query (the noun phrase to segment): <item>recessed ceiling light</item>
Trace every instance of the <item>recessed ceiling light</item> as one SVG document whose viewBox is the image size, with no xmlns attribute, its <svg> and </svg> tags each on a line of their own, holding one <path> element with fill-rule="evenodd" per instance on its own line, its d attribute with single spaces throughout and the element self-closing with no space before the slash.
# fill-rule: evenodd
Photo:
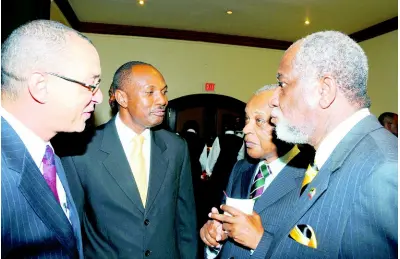
<svg viewBox="0 0 400 259">
<path fill-rule="evenodd" d="M 230 10 L 229 10 L 225 13 L 230 14 L 234 13 Z"/>
<path fill-rule="evenodd" d="M 144 5 L 144 0 L 140 0 L 139 3 L 140 5 Z"/>
<path fill-rule="evenodd" d="M 310 23 L 310 22 L 307 18 L 305 21 L 305 25 L 309 25 Z"/>
</svg>

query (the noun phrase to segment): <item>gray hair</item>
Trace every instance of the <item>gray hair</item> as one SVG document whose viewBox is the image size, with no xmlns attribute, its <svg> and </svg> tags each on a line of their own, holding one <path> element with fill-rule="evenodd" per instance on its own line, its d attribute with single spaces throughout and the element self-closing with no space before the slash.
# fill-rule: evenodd
<svg viewBox="0 0 400 259">
<path fill-rule="evenodd" d="M 274 90 L 277 88 L 278 88 L 279 85 L 277 84 L 270 84 L 266 85 L 258 89 L 254 94 L 255 95 L 257 95 L 265 91 Z"/>
<path fill-rule="evenodd" d="M 331 74 L 337 82 L 339 89 L 349 101 L 349 102 L 358 106 L 361 108 L 370 107 L 370 99 L 367 94 L 368 66 L 368 60 L 362 48 L 353 40 L 348 36 L 340 32 L 334 31 L 325 31 L 312 34 L 296 42 L 299 44 L 299 49 L 293 61 L 293 68 L 294 72 L 303 77 L 317 77 L 318 80 L 327 73 Z"/>
<path fill-rule="evenodd" d="M 88 38 L 75 30 L 55 21 L 43 20 L 36 20 L 27 23 L 14 30 L 1 47 L 1 85 L 2 95 L 12 100 L 16 100 L 22 88 L 22 84 L 28 77 L 31 72 L 35 70 L 40 71 L 48 71 L 55 68 L 56 61 L 63 58 L 62 55 L 67 45 L 68 35 L 74 34 L 86 40 L 92 44 Z M 59 64 L 63 63 L 60 60 Z"/>
</svg>

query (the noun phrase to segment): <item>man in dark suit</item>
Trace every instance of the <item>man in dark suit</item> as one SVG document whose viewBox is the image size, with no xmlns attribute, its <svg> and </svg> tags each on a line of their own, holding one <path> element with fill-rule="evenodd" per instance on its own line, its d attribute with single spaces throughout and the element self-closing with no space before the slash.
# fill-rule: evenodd
<svg viewBox="0 0 400 259">
<path fill-rule="evenodd" d="M 26 24 L 16 29 L 2 46 L 1 79 L 2 100 L 1 117 L 1 231 L 1 258 L 83 258 L 82 239 L 78 214 L 74 204 L 60 159 L 56 156 L 49 141 L 58 132 L 81 132 L 96 103 L 102 103 L 102 94 L 98 89 L 101 71 L 98 53 L 89 40 L 80 33 L 57 22 L 42 20 L 37 20 Z"/>
<path fill-rule="evenodd" d="M 280 220 L 289 214 L 291 206 L 298 198 L 297 188 L 300 184 L 307 166 L 311 159 L 295 146 L 277 140 L 273 133 L 273 127 L 270 123 L 270 114 L 272 109 L 268 103 L 278 85 L 268 85 L 258 90 L 246 105 L 246 124 L 243 130 L 245 137 L 245 142 L 248 155 L 257 162 L 252 164 L 246 160 L 239 160 L 233 169 L 226 191 L 228 197 L 243 199 L 256 199 L 253 215 L 247 215 L 227 205 L 222 206 L 223 210 L 234 216 L 219 215 L 215 207 L 211 216 L 214 220 L 208 221 L 201 230 L 200 235 L 205 244 L 209 246 L 206 251 L 207 258 L 213 258 L 219 253 L 220 258 L 264 258 L 266 254 L 265 246 L 270 242 L 270 237 L 278 229 Z M 262 167 L 268 168 L 268 175 L 263 178 L 256 178 Z M 260 180 L 265 183 L 257 189 L 253 186 Z M 226 232 L 222 232 L 221 223 Z M 221 244 L 223 248 L 215 248 Z"/>
<path fill-rule="evenodd" d="M 98 128 L 84 155 L 62 158 L 69 182 L 74 186 L 71 190 L 82 218 L 85 254 L 86 258 L 140 258 L 147 257 L 172 259 L 181 258 L 196 259 L 197 246 L 196 217 L 188 149 L 184 140 L 175 134 L 161 129 L 153 129 L 162 123 L 167 105 L 167 86 L 161 73 L 151 65 L 141 62 L 128 62 L 120 67 L 114 75 L 113 82 L 115 99 L 119 106 L 119 113 L 107 123 Z M 142 140 L 137 144 L 136 140 Z"/>
<path fill-rule="evenodd" d="M 302 184 L 299 188 L 299 199 L 273 238 L 266 258 L 397 258 L 398 244 L 398 153 L 397 138 L 381 126 L 378 121 L 369 111 L 370 101 L 367 95 L 367 86 L 368 64 L 366 55 L 360 46 L 346 35 L 339 32 L 327 31 L 312 34 L 298 41 L 287 50 L 282 59 L 278 71 L 278 79 L 280 87 L 273 98 L 272 122 L 276 124 L 277 138 L 294 143 L 308 143 L 316 149 L 315 164 L 306 173 Z"/>
</svg>

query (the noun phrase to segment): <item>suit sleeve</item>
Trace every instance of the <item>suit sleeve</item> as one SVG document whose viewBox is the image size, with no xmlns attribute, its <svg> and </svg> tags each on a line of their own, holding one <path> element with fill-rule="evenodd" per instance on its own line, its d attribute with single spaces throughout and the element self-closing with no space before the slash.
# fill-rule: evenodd
<svg viewBox="0 0 400 259">
<path fill-rule="evenodd" d="M 353 258 L 397 258 L 398 239 L 397 235 L 398 225 L 398 168 L 397 162 L 384 163 L 368 177 L 361 187 L 360 193 L 354 203 L 341 243 L 340 257 Z"/>
<path fill-rule="evenodd" d="M 184 148 L 183 157 L 184 157 L 181 169 L 178 193 L 177 208 L 176 214 L 177 226 L 177 234 L 180 254 L 180 258 L 185 259 L 192 259 L 197 257 L 197 248 L 198 236 L 196 224 L 196 210 L 194 198 L 191 170 L 188 148 L 186 142 L 184 142 Z"/>
<path fill-rule="evenodd" d="M 73 199 L 79 216 L 80 220 L 82 220 L 84 211 L 84 200 L 85 202 L 84 192 L 81 176 L 78 171 L 74 160 L 73 157 L 63 157 L 61 160 L 67 179 L 71 193 Z"/>
</svg>

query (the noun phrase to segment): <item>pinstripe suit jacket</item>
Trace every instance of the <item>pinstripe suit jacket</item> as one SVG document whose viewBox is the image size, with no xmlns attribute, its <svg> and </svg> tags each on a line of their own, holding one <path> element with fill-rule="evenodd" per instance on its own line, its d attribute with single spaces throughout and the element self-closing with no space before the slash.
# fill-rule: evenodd
<svg viewBox="0 0 400 259">
<path fill-rule="evenodd" d="M 56 156 L 56 163 L 57 173 L 66 193 L 66 197 L 70 208 L 71 225 L 47 184 L 40 171 L 34 162 L 24 144 L 12 127 L 1 117 L 1 152 L 2 156 L 1 167 L 1 258 L 83 258 L 81 234 L 79 220 L 75 206 L 72 199 L 65 174 L 59 158 Z"/>
<path fill-rule="evenodd" d="M 380 125 L 374 116 L 370 115 L 358 123 L 342 140 L 322 167 L 315 179 L 311 182 L 298 201 L 291 215 L 285 219 L 275 237 L 265 258 L 397 258 L 398 236 L 397 238 L 398 220 L 398 149 L 397 139 Z M 314 230 L 317 242 L 317 249 L 310 248 L 299 243 L 287 236 L 294 225 L 307 224 Z M 311 188 L 316 188 L 315 195 L 310 199 L 307 195 Z"/>
<path fill-rule="evenodd" d="M 264 258 L 267 251 L 266 247 L 269 245 L 271 235 L 276 232 L 277 228 L 280 226 L 279 221 L 283 218 L 290 212 L 292 206 L 298 198 L 298 186 L 300 186 L 306 169 L 311 160 L 302 151 L 287 164 L 255 203 L 254 210 L 260 215 L 265 232 L 257 248 L 253 253 L 251 258 Z M 257 164 L 251 164 L 245 160 L 239 160 L 235 166 L 230 177 L 227 189 L 227 196 L 235 198 L 248 198 L 250 193 L 251 184 L 257 169 Z M 250 258 L 250 250 L 244 247 L 230 239 L 222 247 L 220 258 Z"/>
</svg>

